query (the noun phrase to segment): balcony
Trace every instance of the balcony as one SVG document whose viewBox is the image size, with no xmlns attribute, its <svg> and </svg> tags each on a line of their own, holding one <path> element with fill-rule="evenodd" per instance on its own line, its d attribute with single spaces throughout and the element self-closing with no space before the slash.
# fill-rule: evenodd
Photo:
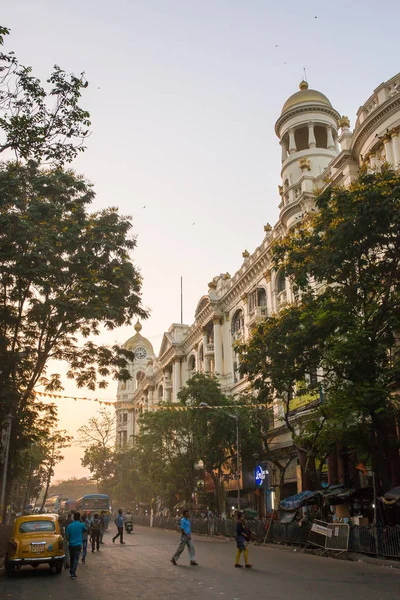
<svg viewBox="0 0 400 600">
<path fill-rule="evenodd" d="M 252 327 L 256 323 L 265 319 L 268 315 L 268 310 L 267 306 L 259 306 L 254 309 L 249 316 L 248 323 L 248 327 Z"/>
</svg>

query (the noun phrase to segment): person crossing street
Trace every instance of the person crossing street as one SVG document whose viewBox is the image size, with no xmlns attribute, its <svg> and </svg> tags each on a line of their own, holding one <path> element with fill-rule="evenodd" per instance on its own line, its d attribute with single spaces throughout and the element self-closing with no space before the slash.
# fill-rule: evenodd
<svg viewBox="0 0 400 600">
<path fill-rule="evenodd" d="M 184 510 L 180 522 L 181 537 L 181 541 L 174 555 L 171 559 L 172 565 L 177 565 L 177 561 L 187 545 L 190 561 L 190 565 L 197 566 L 198 564 L 195 559 L 195 550 L 193 542 L 191 538 L 191 528 L 189 514 L 189 510 Z"/>
<path fill-rule="evenodd" d="M 114 544 L 116 540 L 119 536 L 121 545 L 126 543 L 123 540 L 123 530 L 124 524 L 123 513 L 122 509 L 118 509 L 118 514 L 115 520 L 115 523 L 117 527 L 117 534 L 111 539 Z"/>
</svg>

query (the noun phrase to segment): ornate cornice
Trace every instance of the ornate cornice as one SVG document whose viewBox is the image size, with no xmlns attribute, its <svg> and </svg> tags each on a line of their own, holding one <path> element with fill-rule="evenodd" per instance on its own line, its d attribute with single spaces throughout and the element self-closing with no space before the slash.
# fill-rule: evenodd
<svg viewBox="0 0 400 600">
<path fill-rule="evenodd" d="M 299 114 L 306 113 L 314 112 L 325 113 L 334 118 L 338 122 L 340 118 L 340 114 L 332 107 L 325 106 L 318 104 L 309 104 L 302 107 L 294 107 L 289 111 L 285 112 L 277 121 L 275 125 L 275 131 L 276 135 L 280 138 L 280 131 L 283 125 L 294 116 Z"/>
<path fill-rule="evenodd" d="M 392 112 L 395 112 L 400 106 L 400 93 L 385 102 L 369 115 L 359 128 L 354 131 L 352 149 L 358 153 L 362 145 L 369 135 L 372 130 Z"/>
</svg>

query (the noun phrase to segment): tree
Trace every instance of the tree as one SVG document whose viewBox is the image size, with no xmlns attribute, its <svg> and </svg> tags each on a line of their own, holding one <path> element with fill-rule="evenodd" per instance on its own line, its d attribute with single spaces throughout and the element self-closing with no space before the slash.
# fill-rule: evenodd
<svg viewBox="0 0 400 600">
<path fill-rule="evenodd" d="M 52 432 L 43 445 L 43 462 L 42 462 L 44 473 L 44 480 L 45 488 L 40 509 L 40 512 L 43 512 L 49 489 L 51 480 L 54 474 L 54 468 L 64 457 L 62 453 L 62 449 L 69 447 L 72 437 L 67 434 L 65 430 L 57 430 Z"/>
<path fill-rule="evenodd" d="M 107 376 L 128 380 L 127 359 L 133 359 L 133 354 L 120 348 L 94 344 L 93 338 L 99 335 L 102 327 L 110 330 L 130 322 L 134 315 L 146 317 L 140 298 L 141 278 L 131 259 L 131 253 L 137 242 L 130 236 L 131 222 L 114 208 L 89 213 L 88 208 L 94 196 L 93 188 L 83 178 L 59 169 L 41 170 L 31 162 L 26 166 L 10 163 L 0 167 L 0 424 L 10 410 L 13 416 L 11 455 L 29 444 L 31 428 L 40 411 L 52 409 L 34 398 L 34 387 L 41 383 L 48 390 L 62 390 L 59 374 L 48 374 L 48 363 L 52 360 L 64 361 L 69 365 L 68 376 L 76 381 L 78 387 L 86 386 L 90 389 L 107 386 Z"/>
<path fill-rule="evenodd" d="M 140 431 L 134 443 L 137 470 L 144 479 L 144 487 L 149 486 L 153 497 L 157 494 L 165 498 L 183 498 L 189 505 L 199 479 L 199 463 L 203 465 L 204 470 L 214 482 L 214 498 L 217 511 L 221 513 L 225 512 L 225 495 L 224 477 L 229 470 L 236 476 L 236 458 L 237 454 L 235 421 L 229 416 L 240 410 L 239 429 L 241 444 L 240 454 L 242 461 L 250 459 L 255 452 L 261 452 L 263 447 L 261 420 L 268 418 L 267 412 L 252 409 L 249 399 L 235 399 L 226 397 L 222 392 L 217 378 L 206 374 L 194 374 L 178 394 L 180 405 L 173 404 L 162 410 L 142 414 L 140 421 Z M 238 407 L 232 410 L 232 404 Z M 164 467 L 160 471 L 160 463 Z"/>
<path fill-rule="evenodd" d="M 320 429 L 321 451 L 328 452 L 332 445 L 340 443 L 363 458 L 369 459 L 381 490 L 386 491 L 390 486 L 390 470 L 398 460 L 398 440 L 394 425 L 398 412 L 398 405 L 393 394 L 398 384 L 400 371 L 398 337 L 400 324 L 400 174 L 386 167 L 380 172 L 363 174 L 347 189 L 330 187 L 317 198 L 317 211 L 306 218 L 298 227 L 278 243 L 274 249 L 275 267 L 282 270 L 290 280 L 300 299 L 280 316 L 259 326 L 247 349 L 243 347 L 244 369 L 250 374 L 255 386 L 277 394 L 284 400 L 290 397 L 293 381 L 299 380 L 311 367 L 319 370 L 323 379 L 324 402 L 307 430 Z M 282 362 L 289 362 L 289 372 L 284 365 L 284 377 L 275 376 Z M 269 348 L 276 343 L 276 353 Z M 277 350 L 282 339 L 280 354 Z"/>
<path fill-rule="evenodd" d="M 84 456 L 81 460 L 82 466 L 89 469 L 98 484 L 102 481 L 108 479 L 111 475 L 113 471 L 114 461 L 114 452 L 113 447 L 115 440 L 115 415 L 103 408 L 98 411 L 99 416 L 90 418 L 87 424 L 78 429 L 78 444 L 86 449 L 84 451 Z"/>
<path fill-rule="evenodd" d="M 90 117 L 88 112 L 79 106 L 82 92 L 88 85 L 83 73 L 78 76 L 66 74 L 57 64 L 47 80 L 47 89 L 32 73 L 32 68 L 21 65 L 14 53 L 11 51 L 7 53 L 0 52 L 0 136 L 0 154 L 6 151 L 12 152 L 17 160 L 33 160 L 39 163 L 44 161 L 61 165 L 74 159 L 77 154 L 85 149 L 84 140 L 89 136 Z M 9 29 L 0 26 L 0 47 L 4 45 L 5 36 L 9 35 Z"/>
</svg>

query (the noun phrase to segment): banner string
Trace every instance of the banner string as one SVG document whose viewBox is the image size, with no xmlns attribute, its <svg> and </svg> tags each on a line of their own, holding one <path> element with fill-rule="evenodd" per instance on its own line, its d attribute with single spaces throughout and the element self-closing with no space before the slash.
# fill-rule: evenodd
<svg viewBox="0 0 400 600">
<path fill-rule="evenodd" d="M 156 405 L 150 406 L 151 410 L 168 410 L 177 411 L 200 410 L 230 409 L 245 408 L 266 408 L 270 405 L 265 403 L 263 404 L 233 404 L 221 406 L 206 406 L 208 407 L 200 406 Z M 70 399 L 76 401 L 85 401 L 96 402 L 101 405 L 112 406 L 116 408 L 135 408 L 133 403 L 120 402 L 98 399 L 99 398 L 78 397 L 52 393 L 46 392 L 35 391 L 34 394 L 39 397 L 53 399 Z"/>
</svg>

